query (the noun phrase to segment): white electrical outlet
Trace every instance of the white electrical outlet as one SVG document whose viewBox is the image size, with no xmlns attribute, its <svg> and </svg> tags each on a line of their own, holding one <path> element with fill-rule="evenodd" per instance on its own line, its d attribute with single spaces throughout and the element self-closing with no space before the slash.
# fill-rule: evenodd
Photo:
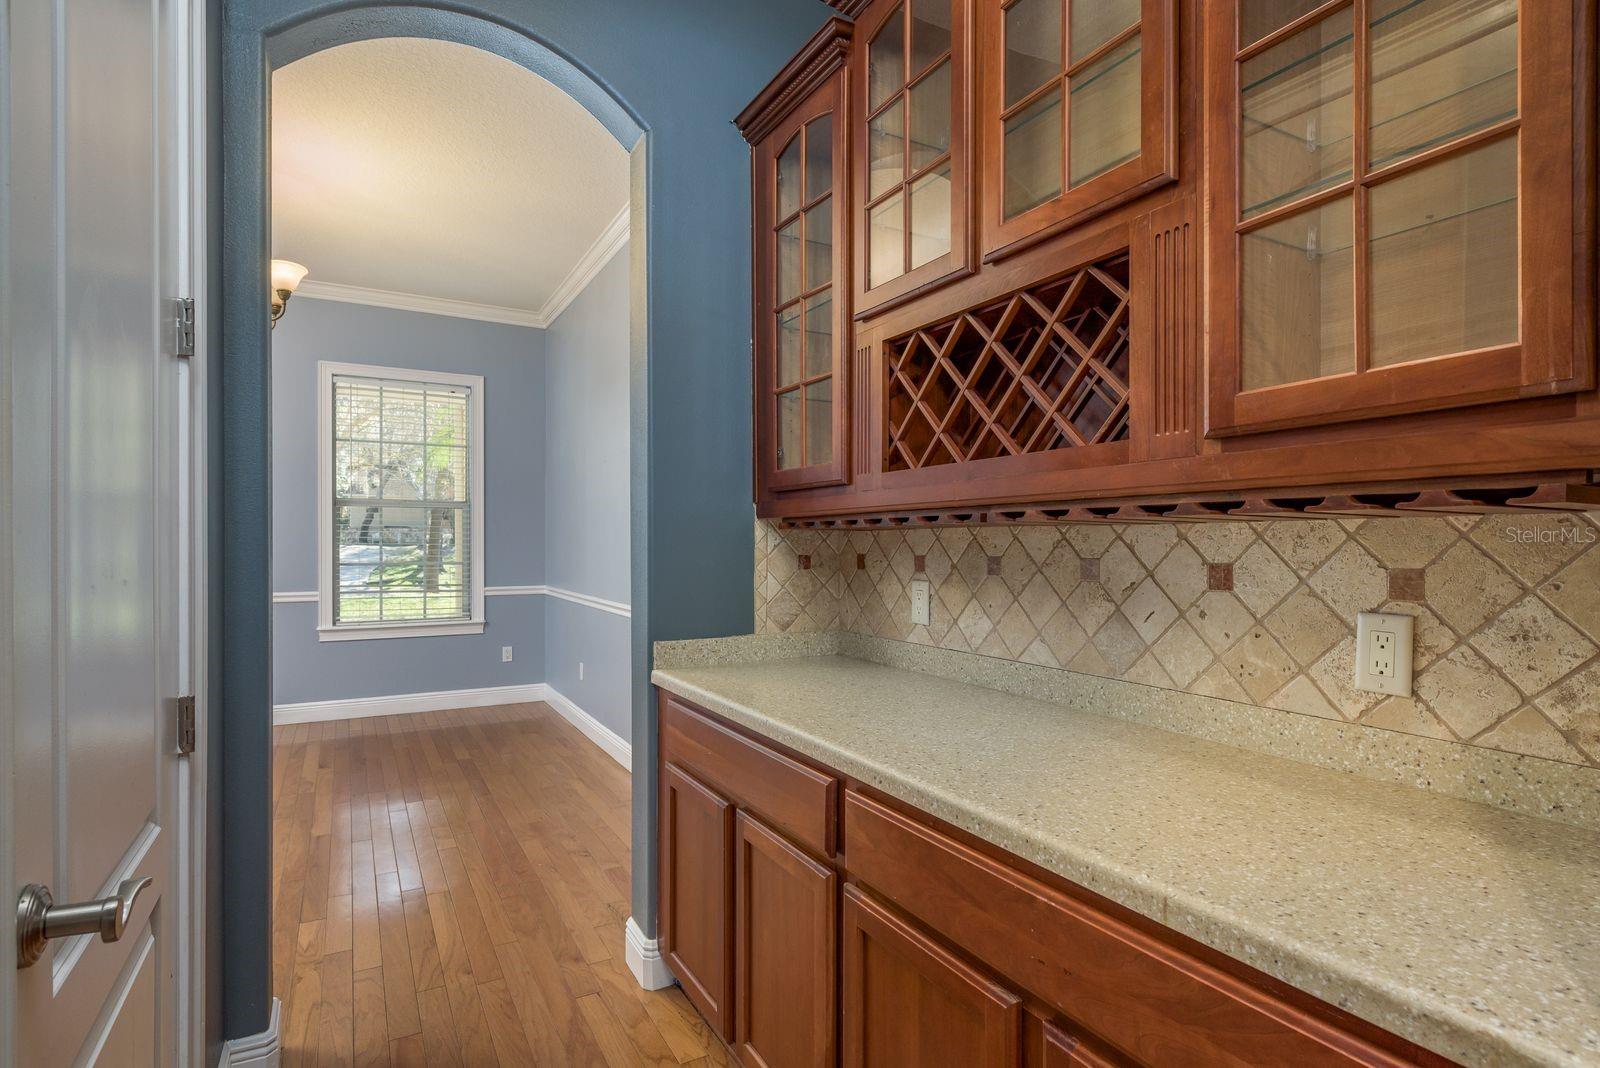
<svg viewBox="0 0 1600 1068">
<path fill-rule="evenodd" d="M 931 593 L 930 584 L 926 579 L 912 581 L 911 586 L 911 621 L 913 625 L 927 626 L 930 622 L 930 601 Z"/>
<path fill-rule="evenodd" d="M 502 662 L 509 663 L 513 661 L 513 646 L 504 646 L 501 650 L 501 656 Z"/>
<path fill-rule="evenodd" d="M 1414 617 L 1404 614 L 1372 612 L 1358 614 L 1356 652 L 1356 688 L 1365 691 L 1408 697 L 1412 695 Z"/>
</svg>

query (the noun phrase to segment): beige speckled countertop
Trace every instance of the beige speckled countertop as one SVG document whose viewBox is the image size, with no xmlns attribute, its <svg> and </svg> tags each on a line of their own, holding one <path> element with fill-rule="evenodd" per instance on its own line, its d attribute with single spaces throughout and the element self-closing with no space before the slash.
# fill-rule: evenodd
<svg viewBox="0 0 1600 1068">
<path fill-rule="evenodd" d="M 1593 830 L 1364 778 L 1055 704 L 838 655 L 758 662 L 685 664 L 655 671 L 654 683 L 884 791 L 1401 1036 L 1468 1065 L 1600 1065 L 1600 835 Z"/>
</svg>

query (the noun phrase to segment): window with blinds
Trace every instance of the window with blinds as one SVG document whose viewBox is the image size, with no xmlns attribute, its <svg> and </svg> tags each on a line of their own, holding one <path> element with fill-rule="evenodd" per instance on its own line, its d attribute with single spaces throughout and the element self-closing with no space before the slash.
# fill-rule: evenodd
<svg viewBox="0 0 1600 1068">
<path fill-rule="evenodd" d="M 474 546 L 482 543 L 474 534 L 479 518 L 475 442 L 482 439 L 475 426 L 481 382 L 465 376 L 391 377 L 387 368 L 370 375 L 328 371 L 323 394 L 331 403 L 331 434 L 323 438 L 332 477 L 322 481 L 332 519 L 324 528 L 333 550 L 323 558 L 333 571 L 323 589 L 331 592 L 323 620 L 334 629 L 406 624 L 469 622 L 477 617 L 481 597 Z"/>
</svg>

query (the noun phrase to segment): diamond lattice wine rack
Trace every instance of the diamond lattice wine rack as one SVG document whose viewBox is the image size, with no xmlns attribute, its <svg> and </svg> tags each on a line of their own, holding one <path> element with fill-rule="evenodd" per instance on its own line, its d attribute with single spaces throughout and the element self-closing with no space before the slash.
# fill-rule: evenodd
<svg viewBox="0 0 1600 1068">
<path fill-rule="evenodd" d="M 1125 252 L 1060 277 L 1033 286 L 890 341 L 885 347 L 887 424 L 884 470 L 893 472 L 1121 441 L 1128 437 L 1129 315 L 1129 260 Z"/>
</svg>

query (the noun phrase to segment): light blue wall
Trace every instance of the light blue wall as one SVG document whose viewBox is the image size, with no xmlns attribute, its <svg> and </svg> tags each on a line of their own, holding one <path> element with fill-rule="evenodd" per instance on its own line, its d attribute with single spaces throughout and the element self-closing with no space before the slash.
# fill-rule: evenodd
<svg viewBox="0 0 1600 1068">
<path fill-rule="evenodd" d="M 317 584 L 317 363 L 324 360 L 483 375 L 485 382 L 485 585 L 520 586 L 543 584 L 545 434 L 545 333 L 536 329 L 320 300 L 293 300 L 272 337 L 273 520 L 272 560 L 274 592 L 315 591 Z M 273 701 L 285 704 L 542 682 L 544 678 L 543 597 L 486 597 L 486 626 L 482 635 L 317 642 L 316 603 L 275 603 L 273 610 Z M 501 646 L 515 650 L 511 664 L 501 662 Z"/>
<path fill-rule="evenodd" d="M 629 261 L 626 247 L 607 264 L 546 331 L 546 379 L 545 572 L 548 585 L 625 604 L 630 600 L 629 445 L 627 434 L 629 397 Z M 548 685 L 625 739 L 631 734 L 630 618 L 589 605 L 578 604 L 553 596 L 547 599 L 545 667 Z"/>
</svg>

